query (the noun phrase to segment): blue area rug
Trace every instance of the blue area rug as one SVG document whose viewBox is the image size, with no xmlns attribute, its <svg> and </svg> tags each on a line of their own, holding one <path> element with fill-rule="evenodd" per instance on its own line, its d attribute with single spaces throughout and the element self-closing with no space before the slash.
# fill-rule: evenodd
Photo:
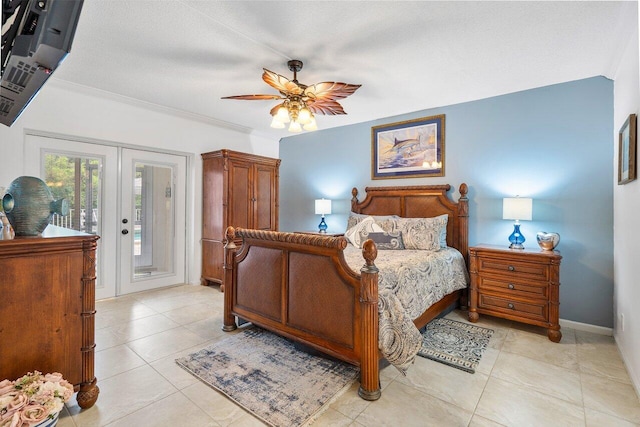
<svg viewBox="0 0 640 427">
<path fill-rule="evenodd" d="M 279 427 L 298 426 L 304 425 L 316 419 L 332 401 L 349 388 L 359 376 L 359 369 L 343 362 L 306 353 L 295 348 L 291 341 L 256 327 L 249 328 L 188 356 L 175 360 L 179 365 L 210 386 L 226 395 L 238 404 L 268 424 Z"/>
<path fill-rule="evenodd" d="M 470 373 L 474 373 L 494 331 L 489 329 L 470 324 L 442 318 L 438 318 L 431 321 L 424 329 L 422 346 L 418 353 L 420 356 L 457 368 Z"/>
</svg>

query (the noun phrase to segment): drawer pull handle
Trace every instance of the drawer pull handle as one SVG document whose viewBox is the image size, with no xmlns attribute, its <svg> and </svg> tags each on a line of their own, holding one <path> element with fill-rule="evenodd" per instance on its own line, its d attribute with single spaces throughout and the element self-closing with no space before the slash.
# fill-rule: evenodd
<svg viewBox="0 0 640 427">
<path fill-rule="evenodd" d="M 515 271 L 515 267 L 514 267 L 510 265 L 509 267 L 508 265 L 508 270 L 511 271 Z"/>
<path fill-rule="evenodd" d="M 508 307 L 509 309 L 513 309 L 515 308 L 513 303 L 508 303 Z"/>
<path fill-rule="evenodd" d="M 512 289 L 511 290 L 515 289 L 515 288 L 514 284 L 510 283 L 508 285 L 508 289 Z"/>
</svg>

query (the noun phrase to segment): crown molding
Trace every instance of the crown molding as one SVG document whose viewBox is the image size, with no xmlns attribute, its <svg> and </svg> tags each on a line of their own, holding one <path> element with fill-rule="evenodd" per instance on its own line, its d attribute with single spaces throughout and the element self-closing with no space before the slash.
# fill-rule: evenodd
<svg viewBox="0 0 640 427">
<path fill-rule="evenodd" d="M 49 80 L 55 87 L 80 93 L 91 96 L 122 103 L 160 113 L 188 120 L 194 121 L 247 134 L 255 133 L 253 129 L 210 117 L 149 102 L 103 90 L 75 83 L 52 76 Z"/>
</svg>

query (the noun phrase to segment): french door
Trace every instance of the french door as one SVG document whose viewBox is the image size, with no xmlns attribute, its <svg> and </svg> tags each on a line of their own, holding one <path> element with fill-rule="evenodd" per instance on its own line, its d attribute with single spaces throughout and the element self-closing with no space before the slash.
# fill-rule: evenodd
<svg viewBox="0 0 640 427">
<path fill-rule="evenodd" d="M 128 149 L 122 149 L 122 198 L 119 232 L 121 251 L 121 275 L 120 292 L 123 294 L 183 283 L 185 279 L 185 192 L 186 158 L 181 156 Z"/>
<path fill-rule="evenodd" d="M 186 157 L 176 155 L 162 154 L 107 145 L 81 142 L 45 136 L 25 135 L 25 171 L 27 175 L 38 176 L 45 181 L 56 198 L 66 197 L 70 204 L 70 214 L 64 217 L 54 216 L 51 222 L 55 225 L 99 235 L 96 268 L 96 298 L 101 299 L 185 282 L 185 195 Z"/>
</svg>

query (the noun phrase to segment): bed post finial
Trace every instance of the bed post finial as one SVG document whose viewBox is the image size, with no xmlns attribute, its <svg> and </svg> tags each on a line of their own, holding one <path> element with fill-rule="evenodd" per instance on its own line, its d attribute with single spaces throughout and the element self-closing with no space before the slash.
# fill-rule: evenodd
<svg viewBox="0 0 640 427">
<path fill-rule="evenodd" d="M 363 256 L 365 260 L 366 265 L 369 269 L 372 267 L 376 269 L 374 262 L 377 257 L 378 252 L 375 243 L 370 238 L 364 242 L 362 247 L 363 249 Z"/>
<path fill-rule="evenodd" d="M 468 187 L 466 183 L 462 183 L 459 188 L 459 191 L 461 198 L 466 198 L 468 191 Z"/>
<path fill-rule="evenodd" d="M 357 194 L 358 196 L 358 191 L 356 187 L 353 187 L 352 192 L 351 206 L 351 210 L 352 212 L 356 212 L 355 208 L 359 202 L 358 201 Z"/>
<path fill-rule="evenodd" d="M 236 248 L 235 241 L 236 236 L 234 227 L 230 226 L 226 228 L 225 235 L 226 240 L 225 247 L 231 249 Z"/>
</svg>

